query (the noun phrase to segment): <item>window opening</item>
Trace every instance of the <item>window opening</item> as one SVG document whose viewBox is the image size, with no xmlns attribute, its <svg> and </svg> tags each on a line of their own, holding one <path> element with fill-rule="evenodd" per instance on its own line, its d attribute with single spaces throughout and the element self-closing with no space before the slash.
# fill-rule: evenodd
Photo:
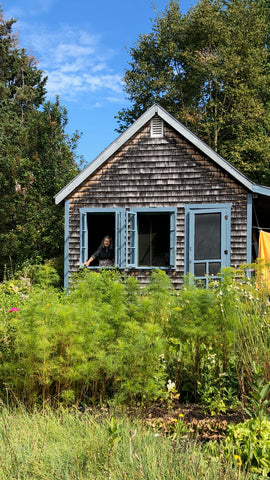
<svg viewBox="0 0 270 480">
<path fill-rule="evenodd" d="M 115 213 L 87 213 L 88 235 L 88 253 L 87 258 L 89 258 L 98 248 L 101 243 L 103 238 L 108 234 L 112 239 L 114 247 L 115 249 Z M 98 266 L 98 261 L 96 258 L 91 264 L 91 266 Z"/>
</svg>

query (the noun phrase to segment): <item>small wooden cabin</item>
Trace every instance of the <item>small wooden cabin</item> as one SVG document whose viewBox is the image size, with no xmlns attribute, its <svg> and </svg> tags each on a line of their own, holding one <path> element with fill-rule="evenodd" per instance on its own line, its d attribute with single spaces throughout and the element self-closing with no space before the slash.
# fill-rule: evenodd
<svg viewBox="0 0 270 480">
<path fill-rule="evenodd" d="M 215 278 L 222 267 L 238 265 L 251 262 L 256 253 L 252 254 L 252 244 L 257 241 L 259 228 L 270 228 L 270 188 L 257 185 L 242 174 L 156 103 L 149 109 L 55 196 L 55 203 L 65 202 L 65 286 L 72 273 L 78 270 L 97 248 L 105 235 L 110 235 L 114 240 L 116 266 L 146 282 L 153 268 L 163 268 L 172 279 L 175 288 L 180 288 L 185 273 L 190 272 L 207 285 L 209 276 Z M 92 263 L 89 269 L 99 268 Z"/>
</svg>

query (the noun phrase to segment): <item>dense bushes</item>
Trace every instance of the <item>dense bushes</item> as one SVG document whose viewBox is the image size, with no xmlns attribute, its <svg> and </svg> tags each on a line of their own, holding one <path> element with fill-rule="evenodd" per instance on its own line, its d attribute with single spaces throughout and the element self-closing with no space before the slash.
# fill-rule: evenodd
<svg viewBox="0 0 270 480">
<path fill-rule="evenodd" d="M 118 271 L 82 272 L 76 277 L 68 294 L 51 286 L 58 280 L 52 267 L 47 266 L 42 269 L 35 269 L 36 275 L 22 276 L 15 280 L 1 284 L 0 337 L 1 346 L 0 383 L 0 392 L 3 402 L 22 401 L 29 407 L 38 404 L 99 404 L 105 401 L 130 404 L 148 403 L 154 400 L 168 398 L 168 381 L 175 385 L 182 401 L 199 401 L 211 412 L 224 411 L 240 400 L 244 400 L 254 382 L 254 362 L 261 367 L 260 381 L 269 379 L 269 305 L 267 295 L 258 290 L 244 270 L 224 270 L 220 283 L 212 283 L 209 289 L 198 288 L 187 278 L 184 287 L 177 292 L 172 289 L 169 278 L 163 271 L 154 271 L 148 285 L 142 288 L 134 277 L 123 278 Z"/>
</svg>

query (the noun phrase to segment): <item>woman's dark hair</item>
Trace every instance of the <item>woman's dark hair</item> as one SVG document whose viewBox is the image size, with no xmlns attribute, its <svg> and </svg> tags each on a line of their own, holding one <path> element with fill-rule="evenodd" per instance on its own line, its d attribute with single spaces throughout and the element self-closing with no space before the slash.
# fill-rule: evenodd
<svg viewBox="0 0 270 480">
<path fill-rule="evenodd" d="M 114 249 L 113 248 L 113 244 L 112 239 L 109 235 L 108 235 L 104 236 L 104 237 L 101 243 L 101 246 L 104 247 L 104 241 L 105 239 L 109 239 L 110 243 L 109 247 L 107 248 L 110 250 Z"/>
</svg>

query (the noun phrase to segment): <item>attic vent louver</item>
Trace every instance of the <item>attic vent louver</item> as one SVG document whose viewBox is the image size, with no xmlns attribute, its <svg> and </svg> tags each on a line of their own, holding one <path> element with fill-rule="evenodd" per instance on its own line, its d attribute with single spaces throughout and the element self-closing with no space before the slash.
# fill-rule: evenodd
<svg viewBox="0 0 270 480">
<path fill-rule="evenodd" d="M 157 115 L 156 115 L 152 118 L 151 123 L 151 137 L 156 137 L 154 138 L 163 137 L 163 120 Z"/>
</svg>

